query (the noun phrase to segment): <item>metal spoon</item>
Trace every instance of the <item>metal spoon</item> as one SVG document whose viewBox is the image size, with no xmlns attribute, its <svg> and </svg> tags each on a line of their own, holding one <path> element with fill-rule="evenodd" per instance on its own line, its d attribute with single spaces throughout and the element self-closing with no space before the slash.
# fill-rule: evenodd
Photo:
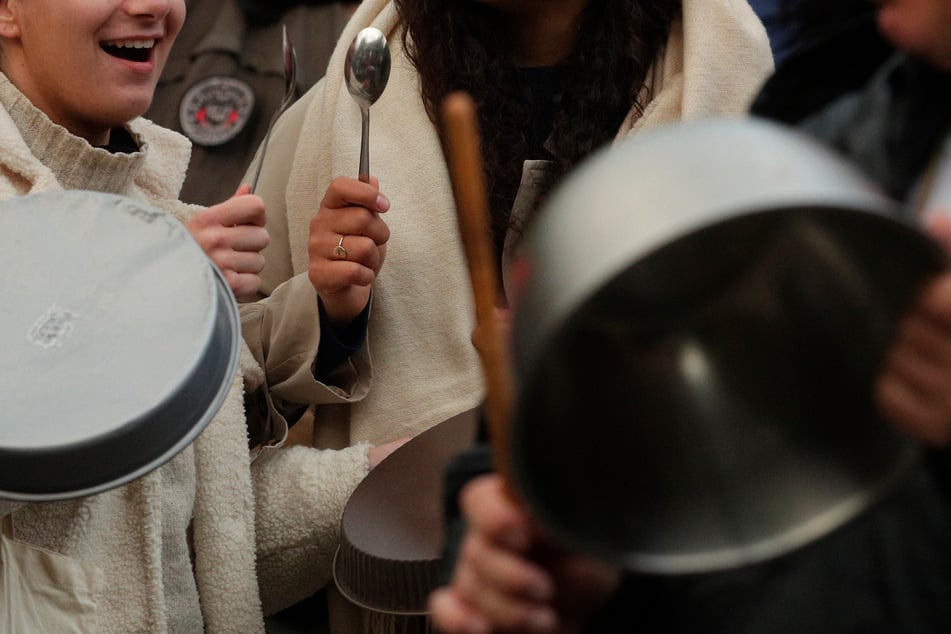
<svg viewBox="0 0 951 634">
<path fill-rule="evenodd" d="M 294 100 L 296 89 L 296 70 L 297 62 L 295 49 L 288 35 L 286 25 L 283 25 L 282 34 L 283 38 L 282 49 L 284 64 L 284 72 L 285 90 L 283 99 L 280 105 L 273 115 L 269 123 L 268 128 L 262 143 L 259 160 L 250 186 L 252 193 L 254 192 L 261 172 L 272 129 L 280 116 L 290 105 Z"/>
<path fill-rule="evenodd" d="M 345 79 L 348 90 L 361 109 L 362 131 L 361 153 L 358 179 L 364 182 L 369 182 L 368 147 L 369 123 L 369 108 L 381 95 L 388 81 L 391 61 L 386 38 L 380 30 L 372 27 L 363 28 L 356 36 L 347 51 L 345 62 Z"/>
</svg>

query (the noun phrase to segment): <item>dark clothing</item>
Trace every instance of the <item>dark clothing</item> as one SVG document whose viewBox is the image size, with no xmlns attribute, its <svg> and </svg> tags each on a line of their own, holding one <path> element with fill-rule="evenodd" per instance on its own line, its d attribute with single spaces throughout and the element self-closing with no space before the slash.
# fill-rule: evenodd
<svg viewBox="0 0 951 634">
<path fill-rule="evenodd" d="M 816 84 L 832 85 L 840 74 L 820 73 L 821 66 L 785 68 L 768 82 L 752 108 L 753 114 L 795 124 L 809 134 L 826 142 L 849 158 L 890 195 L 899 200 L 906 199 L 951 126 L 951 75 L 945 74 L 924 63 L 901 54 L 894 54 L 883 64 L 862 89 L 844 92 L 827 107 L 807 117 L 800 104 L 790 103 L 787 97 L 793 90 L 802 89 L 807 91 Z M 873 54 L 881 54 L 877 46 Z"/>
<path fill-rule="evenodd" d="M 317 380 L 323 381 L 328 380 L 334 370 L 362 347 L 366 338 L 370 309 L 370 302 L 352 322 L 343 328 L 338 328 L 330 324 L 322 303 L 318 298 L 318 312 L 323 335 L 316 357 L 314 367 L 314 375 Z"/>
<path fill-rule="evenodd" d="M 921 471 L 881 504 L 826 537 L 789 555 L 741 569 L 697 576 L 657 577 L 629 574 L 598 622 L 589 629 L 590 634 L 653 633 L 700 634 L 799 634 L 803 633 L 922 634 L 945 634 L 951 631 L 951 516 L 928 473 Z"/>
<path fill-rule="evenodd" d="M 109 141 L 106 145 L 101 146 L 97 146 L 111 153 L 134 153 L 141 149 L 128 130 L 123 127 L 118 127 L 111 130 Z"/>
<path fill-rule="evenodd" d="M 949 492 L 947 451 L 931 453 L 904 483 L 868 511 L 818 541 L 778 558 L 733 570 L 697 575 L 663 576 L 628 573 L 614 596 L 587 630 L 587 634 L 946 634 L 951 631 L 951 499 Z M 489 444 L 483 443 L 454 460 L 447 472 L 445 502 L 447 516 L 443 560 L 442 583 L 448 582 L 465 528 L 457 502 L 459 492 L 468 480 L 493 470 Z"/>
<path fill-rule="evenodd" d="M 894 53 L 894 48 L 880 35 L 874 14 L 859 16 L 837 26 L 829 25 L 827 35 L 817 35 L 816 45 L 802 47 L 791 53 L 781 63 L 777 62 L 777 71 L 764 83 L 751 108 L 751 113 L 791 125 L 796 125 L 839 97 L 862 90 L 887 59 Z"/>
<path fill-rule="evenodd" d="M 902 55 L 897 55 L 890 60 L 863 93 L 844 97 L 820 113 L 802 122 L 801 127 L 810 134 L 824 140 L 850 158 L 875 182 L 882 186 L 887 193 L 898 200 L 906 200 L 923 172 L 941 144 L 951 125 L 951 75 L 941 73 L 930 66 Z"/>
<path fill-rule="evenodd" d="M 238 4 L 252 22 L 266 25 L 275 23 L 280 20 L 285 12 L 297 6 L 314 6 L 335 4 L 334 0 L 238 0 Z"/>
<path fill-rule="evenodd" d="M 819 39 L 831 36 L 854 19 L 868 19 L 874 22 L 874 4 L 866 0 L 836 0 L 832 3 L 828 0 L 750 0 L 750 5 L 763 23 L 770 41 L 770 45 L 776 67 L 785 64 L 787 60 L 807 48 L 811 49 Z M 860 67 L 868 63 L 864 60 L 856 59 Z M 856 52 L 865 53 L 869 51 L 860 49 Z"/>
<path fill-rule="evenodd" d="M 229 198 L 239 185 L 265 134 L 272 115 L 280 105 L 285 91 L 282 48 L 282 24 L 252 21 L 243 13 L 236 0 L 188 0 L 187 17 L 158 84 L 151 107 L 145 116 L 161 125 L 186 134 L 193 140 L 192 158 L 181 194 L 182 201 L 206 205 L 215 204 Z M 302 94 L 323 76 L 335 44 L 348 18 L 348 2 L 312 3 L 284 2 L 279 4 L 284 12 L 281 17 L 296 51 L 297 61 L 297 95 Z M 216 134 L 204 134 L 200 125 L 207 120 L 203 100 L 223 111 L 225 119 L 213 130 Z M 198 93 L 191 89 L 201 88 L 203 80 L 215 77 L 226 78 L 234 83 L 213 82 Z"/>
<path fill-rule="evenodd" d="M 556 66 L 536 67 L 518 69 L 518 73 L 525 92 L 524 105 L 528 114 L 529 126 L 527 130 L 529 152 L 525 159 L 548 159 L 552 156 L 545 148 L 545 144 L 549 137 L 553 128 L 556 114 L 560 106 L 561 96 L 561 68 Z"/>
<path fill-rule="evenodd" d="M 768 35 L 771 49 L 775 63 L 779 65 L 796 45 L 797 33 L 796 25 L 783 18 L 783 0 L 750 0 L 750 5 L 763 23 Z"/>
</svg>

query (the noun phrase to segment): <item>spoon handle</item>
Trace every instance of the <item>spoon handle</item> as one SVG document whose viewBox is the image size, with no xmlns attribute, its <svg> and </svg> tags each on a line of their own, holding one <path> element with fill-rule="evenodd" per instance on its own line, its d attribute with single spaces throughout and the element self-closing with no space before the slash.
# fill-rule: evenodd
<svg viewBox="0 0 951 634">
<path fill-rule="evenodd" d="M 256 168 L 250 184 L 251 192 L 255 193 L 257 189 L 257 183 L 261 173 L 272 130 L 279 118 L 295 99 L 296 91 L 296 69 L 297 65 L 296 52 L 287 32 L 286 25 L 283 25 L 282 34 L 283 34 L 282 51 L 284 63 L 284 95 L 281 103 L 270 119 L 264 138 L 261 144 Z"/>
<path fill-rule="evenodd" d="M 362 132 L 361 133 L 361 149 L 358 180 L 369 183 L 369 158 L 368 154 L 369 134 L 369 107 L 361 107 Z"/>
</svg>

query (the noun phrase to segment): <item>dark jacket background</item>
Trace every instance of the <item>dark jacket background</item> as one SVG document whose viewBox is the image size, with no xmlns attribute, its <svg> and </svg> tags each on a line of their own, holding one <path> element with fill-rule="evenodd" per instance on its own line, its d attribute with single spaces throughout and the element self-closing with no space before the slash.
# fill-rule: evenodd
<svg viewBox="0 0 951 634">
<path fill-rule="evenodd" d="M 184 133 L 180 113 L 183 96 L 197 83 L 209 77 L 218 76 L 238 79 L 253 91 L 254 106 L 237 136 L 220 145 L 206 146 L 193 142 L 192 158 L 181 196 L 183 201 L 206 205 L 217 204 L 234 193 L 264 136 L 271 117 L 282 101 L 284 93 L 282 42 L 282 25 L 286 25 L 297 56 L 297 97 L 324 76 L 331 52 L 356 2 L 262 2 L 255 0 L 186 0 L 187 18 L 159 82 L 151 108 L 144 116 L 161 125 Z M 248 7 L 254 15 L 247 15 L 241 5 Z M 268 152 L 279 152 L 281 148 L 271 147 Z"/>
</svg>

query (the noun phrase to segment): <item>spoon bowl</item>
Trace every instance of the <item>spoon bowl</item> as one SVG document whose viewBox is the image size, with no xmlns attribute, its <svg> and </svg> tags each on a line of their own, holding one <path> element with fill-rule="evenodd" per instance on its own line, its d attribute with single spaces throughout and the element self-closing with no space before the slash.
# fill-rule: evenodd
<svg viewBox="0 0 951 634">
<path fill-rule="evenodd" d="M 379 99 L 388 81 L 391 63 L 390 53 L 385 35 L 378 28 L 366 27 L 358 33 L 349 47 L 345 60 L 345 82 L 349 92 L 360 108 L 362 128 L 361 135 L 361 150 L 359 172 L 359 179 L 364 182 L 369 182 L 368 151 L 369 119 L 369 107 Z"/>
</svg>

